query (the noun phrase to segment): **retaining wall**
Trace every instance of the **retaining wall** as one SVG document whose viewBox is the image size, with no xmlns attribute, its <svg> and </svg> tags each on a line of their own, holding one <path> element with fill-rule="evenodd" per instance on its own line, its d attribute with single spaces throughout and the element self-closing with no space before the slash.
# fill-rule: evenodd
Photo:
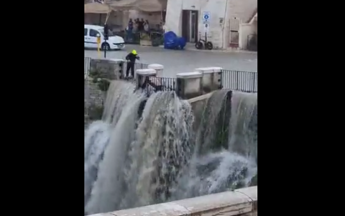
<svg viewBox="0 0 345 216">
<path fill-rule="evenodd" d="M 251 187 L 225 192 L 181 200 L 136 208 L 121 210 L 109 213 L 103 213 L 91 215 L 89 216 L 161 216 L 217 216 L 215 215 L 230 216 L 240 215 L 243 216 L 257 216 L 257 186 L 254 187 Z"/>
</svg>

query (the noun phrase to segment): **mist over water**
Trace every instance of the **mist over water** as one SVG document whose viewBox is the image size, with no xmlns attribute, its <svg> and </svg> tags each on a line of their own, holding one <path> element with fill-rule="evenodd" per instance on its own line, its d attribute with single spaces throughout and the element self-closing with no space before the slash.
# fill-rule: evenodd
<svg viewBox="0 0 345 216">
<path fill-rule="evenodd" d="M 256 158 L 256 110 L 257 98 L 256 94 L 252 94 L 233 92 L 231 99 L 227 90 L 222 90 L 214 93 L 205 106 L 202 122 L 197 131 L 193 131 L 194 115 L 188 101 L 180 100 L 174 92 L 160 92 L 152 94 L 148 99 L 145 94 L 134 92 L 134 84 L 124 82 L 118 85 L 112 83 L 108 92 L 102 121 L 93 122 L 86 131 L 85 138 L 85 214 L 93 214 L 146 205 L 218 192 L 241 187 L 247 186 L 257 171 Z M 219 139 L 219 128 L 224 132 L 223 139 Z"/>
</svg>

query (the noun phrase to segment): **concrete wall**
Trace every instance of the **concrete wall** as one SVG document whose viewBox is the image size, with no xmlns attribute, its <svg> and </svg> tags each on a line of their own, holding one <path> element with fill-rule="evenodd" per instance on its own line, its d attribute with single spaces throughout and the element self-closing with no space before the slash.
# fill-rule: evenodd
<svg viewBox="0 0 345 216">
<path fill-rule="evenodd" d="M 136 208 L 117 211 L 109 213 L 103 213 L 91 215 L 92 216 L 139 216 L 143 215 L 158 216 L 164 215 L 175 216 L 199 216 L 203 215 L 212 216 L 220 215 L 227 216 L 244 215 L 249 216 L 249 215 L 253 216 L 257 214 L 257 187 L 247 187 L 249 188 L 238 189 L 238 190 L 214 194 L 187 199 L 147 206 Z"/>
<path fill-rule="evenodd" d="M 177 35 L 181 36 L 182 34 L 182 24 L 181 26 L 182 20 L 182 9 L 183 1 L 181 0 L 168 0 L 167 5 L 166 17 L 165 28 L 165 32 L 172 31 L 176 33 Z"/>
<path fill-rule="evenodd" d="M 100 73 L 101 73 L 100 78 L 103 78 L 111 80 L 118 80 L 120 77 L 120 72 L 118 72 L 122 69 L 120 66 L 118 62 L 110 60 L 111 59 L 91 59 L 90 64 L 90 71 L 96 71 Z"/>
<path fill-rule="evenodd" d="M 205 10 L 210 13 L 209 27 L 208 32 L 208 36 L 209 40 L 213 43 L 215 49 L 224 49 L 229 46 L 230 28 L 230 21 L 233 17 L 237 17 L 243 22 L 247 22 L 252 16 L 257 7 L 257 0 L 168 0 L 166 18 L 166 31 L 174 31 L 177 35 L 182 36 L 182 10 L 199 10 L 198 34 L 205 35 L 205 31 L 204 26 L 202 22 L 202 15 Z"/>
<path fill-rule="evenodd" d="M 235 17 L 240 20 L 240 23 L 245 23 L 249 22 L 252 17 L 257 9 L 257 0 L 228 0 L 227 9 L 228 13 L 227 14 L 227 19 L 226 17 L 227 22 L 224 28 L 225 28 L 224 35 L 224 42 L 228 47 L 230 43 L 230 23 L 233 19 Z"/>
<path fill-rule="evenodd" d="M 254 21 L 254 22 L 250 24 L 251 23 L 242 23 L 240 24 L 239 35 L 239 48 L 244 50 L 247 49 L 248 36 L 250 35 L 257 34 L 257 21 Z"/>
<path fill-rule="evenodd" d="M 207 100 L 212 96 L 213 92 L 206 94 L 193 98 L 192 98 L 187 101 L 191 104 L 194 115 L 194 119 L 193 128 L 194 131 L 197 131 L 198 127 L 199 126 L 202 119 L 204 110 L 207 103 Z"/>
<path fill-rule="evenodd" d="M 86 126 L 92 121 L 100 119 L 101 115 L 100 111 L 101 111 L 102 108 L 107 94 L 99 89 L 97 84 L 92 81 L 92 79 L 86 78 L 84 81 L 84 127 L 88 127 Z"/>
<path fill-rule="evenodd" d="M 202 22 L 202 15 L 204 11 L 209 12 L 210 16 L 210 21 L 208 33 L 208 37 L 212 42 L 215 49 L 222 48 L 222 42 L 223 38 L 221 33 L 222 31 L 222 25 L 219 23 L 220 19 L 225 19 L 226 9 L 226 4 L 227 0 L 211 0 L 213 1 L 205 0 L 168 0 L 166 18 L 166 31 L 174 31 L 177 35 L 182 36 L 182 10 L 199 10 L 198 25 L 198 34 L 205 35 L 205 31 L 204 26 Z"/>
</svg>

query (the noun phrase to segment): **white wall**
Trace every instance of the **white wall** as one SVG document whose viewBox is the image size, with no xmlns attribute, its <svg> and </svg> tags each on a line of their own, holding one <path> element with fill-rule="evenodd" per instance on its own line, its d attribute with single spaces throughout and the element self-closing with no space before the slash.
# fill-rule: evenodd
<svg viewBox="0 0 345 216">
<path fill-rule="evenodd" d="M 202 22 L 202 17 L 204 10 L 210 13 L 209 27 L 208 34 L 208 38 L 213 44 L 215 49 L 220 48 L 224 49 L 228 47 L 229 43 L 230 20 L 233 16 L 239 18 L 242 22 L 246 22 L 253 16 L 254 12 L 257 8 L 257 0 L 168 0 L 167 6 L 166 21 L 166 31 L 174 31 L 177 35 L 182 36 L 182 10 L 199 10 L 199 21 L 198 28 L 200 35 L 205 35 L 205 31 L 204 26 Z M 220 22 L 223 20 L 223 23 Z"/>
<path fill-rule="evenodd" d="M 248 48 L 247 47 L 248 36 L 252 34 L 257 34 L 257 23 L 255 20 L 252 24 L 246 23 L 244 23 L 240 24 L 239 35 L 239 48 L 244 50 Z"/>
<path fill-rule="evenodd" d="M 228 0 L 228 7 L 229 13 L 231 16 L 240 18 L 242 22 L 249 22 L 257 8 L 257 0 Z"/>
<path fill-rule="evenodd" d="M 173 0 L 168 0 L 167 8 L 166 21 L 166 31 L 174 31 L 177 35 L 182 36 L 182 10 L 199 10 L 198 27 L 198 34 L 205 35 L 204 26 L 202 22 L 202 16 L 204 11 L 208 11 L 210 15 L 210 19 L 208 35 L 208 39 L 213 42 L 215 48 L 222 48 L 222 40 L 223 38 L 221 33 L 222 31 L 221 26 L 219 23 L 220 18 L 225 18 L 226 10 L 226 0 Z"/>
<path fill-rule="evenodd" d="M 229 46 L 230 38 L 230 20 L 234 17 L 235 17 L 240 20 L 241 23 L 245 23 L 249 22 L 252 17 L 257 9 L 257 0 L 228 0 L 228 6 L 227 4 L 228 12 L 227 22 L 226 24 L 224 36 L 224 41 L 227 46 Z"/>
<path fill-rule="evenodd" d="M 167 4 L 166 19 L 165 28 L 165 32 L 172 31 L 176 33 L 177 35 L 181 36 L 182 34 L 182 24 L 181 26 L 182 20 L 182 8 L 183 2 L 182 0 L 168 0 Z M 188 1 L 189 0 L 185 0 L 183 1 Z"/>
<path fill-rule="evenodd" d="M 203 38 L 205 34 L 205 30 L 202 17 L 204 12 L 209 12 L 210 16 L 209 23 L 209 27 L 207 36 L 209 41 L 211 41 L 213 44 L 214 49 L 221 49 L 226 47 L 224 47 L 223 38 L 223 28 L 224 20 L 226 19 L 226 15 L 227 13 L 226 8 L 227 0 L 199 0 L 201 4 L 200 6 L 199 17 L 199 22 L 198 26 L 199 34 L 201 34 Z M 223 20 L 223 23 L 221 23 L 221 20 Z"/>
</svg>

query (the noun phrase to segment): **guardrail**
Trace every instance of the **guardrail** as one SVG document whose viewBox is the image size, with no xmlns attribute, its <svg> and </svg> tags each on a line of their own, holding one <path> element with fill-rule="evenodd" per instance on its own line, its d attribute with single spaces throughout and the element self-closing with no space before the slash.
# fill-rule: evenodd
<svg viewBox="0 0 345 216">
<path fill-rule="evenodd" d="M 232 191 L 213 194 L 187 199 L 147 206 L 136 208 L 121 210 L 109 213 L 102 213 L 91 215 L 89 216 L 140 216 L 144 215 L 155 216 L 167 215 L 172 216 L 189 216 L 210 215 L 208 216 L 217 215 L 231 216 L 240 215 L 257 215 L 257 186 L 253 187 L 249 187 Z"/>
<path fill-rule="evenodd" d="M 223 88 L 233 90 L 247 92 L 257 92 L 257 83 L 258 81 L 257 76 L 257 72 L 240 71 L 228 70 L 223 69 L 221 75 L 221 83 Z"/>
</svg>

